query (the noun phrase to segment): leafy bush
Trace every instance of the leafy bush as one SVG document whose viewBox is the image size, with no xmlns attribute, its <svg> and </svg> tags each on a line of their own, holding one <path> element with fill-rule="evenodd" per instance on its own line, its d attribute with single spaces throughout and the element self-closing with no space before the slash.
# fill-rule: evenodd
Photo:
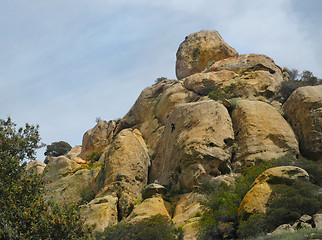
<svg viewBox="0 0 322 240">
<path fill-rule="evenodd" d="M 106 228 L 103 233 L 96 233 L 96 240 L 172 240 L 177 239 L 176 235 L 176 231 L 171 221 L 164 216 L 160 215 L 157 215 L 150 218 L 141 221 L 135 224 L 127 223 L 120 223 L 114 226 Z"/>
<path fill-rule="evenodd" d="M 41 180 L 41 176 L 29 174 L 25 170 L 26 164 L 23 162 L 27 159 L 35 159 L 35 149 L 40 148 L 42 144 L 39 144 L 40 139 L 37 127 L 26 124 L 25 128 L 20 128 L 16 131 L 16 126 L 9 117 L 7 120 L 0 120 L 0 239 L 91 239 L 90 235 L 91 229 L 83 226 L 83 221 L 80 219 L 79 210 L 76 205 L 64 206 L 60 206 L 53 203 L 46 203 L 43 198 L 43 183 Z"/>
<path fill-rule="evenodd" d="M 99 160 L 103 153 L 103 149 L 102 148 L 98 148 L 100 149 L 97 149 L 91 153 L 86 156 L 86 161 L 90 163 L 91 164 L 97 162 Z"/>
<path fill-rule="evenodd" d="M 60 141 L 58 142 L 53 142 L 52 144 L 48 145 L 47 146 L 46 152 L 43 154 L 46 156 L 53 156 L 55 157 L 63 155 L 70 151 L 72 147 L 66 142 L 64 141 Z"/>
<path fill-rule="evenodd" d="M 81 191 L 81 195 L 82 201 L 81 199 L 80 204 L 85 204 L 89 202 L 94 199 L 96 194 L 95 193 L 95 192 L 89 189 L 86 189 Z"/>
</svg>

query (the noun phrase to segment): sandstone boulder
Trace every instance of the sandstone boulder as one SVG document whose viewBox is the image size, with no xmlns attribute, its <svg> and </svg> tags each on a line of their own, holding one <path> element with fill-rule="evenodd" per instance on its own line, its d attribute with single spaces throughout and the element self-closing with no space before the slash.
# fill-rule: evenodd
<svg viewBox="0 0 322 240">
<path fill-rule="evenodd" d="M 150 161 L 147 148 L 140 132 L 136 129 L 123 129 L 116 137 L 112 143 L 106 155 L 103 171 L 99 177 L 101 180 L 103 185 L 99 195 L 104 196 L 105 194 L 116 193 L 118 201 L 119 216 L 122 218 L 126 217 L 132 209 L 135 201 L 141 198 L 141 192 L 147 183 L 148 172 L 148 168 L 150 164 Z"/>
<path fill-rule="evenodd" d="M 166 207 L 165 204 L 164 200 L 160 197 L 152 197 L 154 198 L 149 198 L 144 200 L 141 204 L 135 206 L 131 214 L 126 218 L 125 222 L 135 223 L 147 218 L 154 216 L 158 214 L 165 216 L 171 219 Z"/>
<path fill-rule="evenodd" d="M 80 146 L 76 146 L 72 148 L 66 155 L 66 157 L 67 157 L 72 160 L 76 162 L 78 164 L 86 164 L 86 161 L 84 160 L 80 157 L 78 156 L 80 155 L 82 151 L 82 147 Z"/>
<path fill-rule="evenodd" d="M 243 199 L 238 210 L 238 215 L 239 219 L 243 220 L 247 220 L 252 214 L 266 213 L 267 203 L 272 192 L 274 184 L 289 183 L 296 180 L 303 181 L 309 181 L 309 177 L 308 173 L 304 170 L 298 167 L 290 166 L 282 166 L 268 169 L 259 176 L 255 180 L 251 189 L 247 193 Z"/>
<path fill-rule="evenodd" d="M 84 134 L 82 143 L 81 152 L 79 156 L 80 157 L 85 160 L 87 155 L 98 149 L 103 149 L 109 145 L 113 137 L 113 132 L 116 126 L 116 124 L 114 120 L 112 120 L 108 122 L 104 121 L 99 121 L 94 128 L 89 130 Z"/>
<path fill-rule="evenodd" d="M 156 157 L 153 161 L 150 176 L 150 183 L 156 179 L 163 185 L 168 185 L 170 188 L 187 192 L 191 191 L 195 186 L 199 185 L 202 179 L 213 177 L 231 171 L 229 166 L 232 151 L 231 147 L 234 137 L 231 120 L 227 109 L 221 104 L 211 100 L 203 101 L 178 105 L 174 110 L 167 121 L 161 141 L 157 151 Z M 172 122 L 175 128 L 171 127 Z"/>
<path fill-rule="evenodd" d="M 165 194 L 166 193 L 166 189 L 163 185 L 153 183 L 148 185 L 143 189 L 142 194 L 142 198 L 145 199 L 150 198 L 154 196 L 161 195 L 161 196 Z"/>
<path fill-rule="evenodd" d="M 281 225 L 275 229 L 272 233 L 272 235 L 277 235 L 285 232 L 286 231 L 293 232 L 295 231 L 290 224 L 283 224 Z"/>
<path fill-rule="evenodd" d="M 287 117 L 290 121 L 293 128 L 299 140 L 301 153 L 307 157 L 311 159 L 322 161 L 322 84 L 317 86 L 309 86 L 301 87 L 295 90 L 283 106 L 284 111 Z"/>
<path fill-rule="evenodd" d="M 188 35 L 185 39 L 180 45 L 176 55 L 176 75 L 179 80 L 195 73 L 202 72 L 206 68 L 210 66 L 214 61 L 216 61 L 234 56 L 238 56 L 237 51 L 231 47 L 225 42 L 217 31 L 202 31 Z"/>
<path fill-rule="evenodd" d="M 198 215 L 202 213 L 202 209 L 200 203 L 203 200 L 205 200 L 205 196 L 201 194 L 193 192 L 191 192 L 181 196 L 177 204 L 176 205 L 172 221 L 176 226 L 188 224 L 190 219 L 197 217 L 198 217 Z"/>
<path fill-rule="evenodd" d="M 94 224 L 96 225 L 94 230 L 97 231 L 103 232 L 105 228 L 117 224 L 118 221 L 117 216 L 117 196 L 107 195 L 101 198 L 96 198 L 87 204 L 82 206 L 81 211 L 81 215 L 84 220 L 85 220 L 84 224 L 92 225 Z"/>
<path fill-rule="evenodd" d="M 322 214 L 320 213 L 321 214 L 317 214 L 313 215 L 313 219 L 315 227 L 315 228 L 320 229 L 322 229 Z"/>
<path fill-rule="evenodd" d="M 37 161 L 31 161 L 27 164 L 26 169 L 26 171 L 30 174 L 32 173 L 37 174 L 41 174 L 43 173 L 46 166 L 46 164 L 45 164 L 40 161 L 36 160 Z"/>
<path fill-rule="evenodd" d="M 257 159 L 268 160 L 274 158 L 278 158 L 288 153 L 299 154 L 297 139 L 292 129 L 287 122 L 274 107 L 264 102 L 259 101 L 239 100 L 236 107 L 232 113 L 232 116 L 236 138 L 238 146 L 234 160 L 234 168 L 238 170 L 245 166 L 247 167 L 253 165 Z"/>
</svg>

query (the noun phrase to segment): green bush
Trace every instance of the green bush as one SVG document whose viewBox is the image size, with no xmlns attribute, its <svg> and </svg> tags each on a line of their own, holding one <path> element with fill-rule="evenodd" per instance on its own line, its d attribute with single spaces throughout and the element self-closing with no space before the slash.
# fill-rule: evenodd
<svg viewBox="0 0 322 240">
<path fill-rule="evenodd" d="M 92 164 L 98 161 L 102 155 L 103 153 L 103 149 L 101 148 L 99 148 L 97 149 L 91 153 L 86 156 L 86 161 L 90 163 L 91 164 Z"/>
<path fill-rule="evenodd" d="M 89 189 L 84 189 L 86 190 L 82 190 L 81 193 L 81 198 L 82 198 L 80 202 L 80 204 L 85 204 L 89 202 L 94 199 L 96 194 L 95 193 L 95 192 Z"/>
<path fill-rule="evenodd" d="M 63 155 L 70 151 L 72 147 L 66 142 L 64 141 L 60 141 L 58 142 L 53 142 L 52 144 L 48 145 L 47 144 L 47 148 L 44 154 L 46 156 L 55 156 L 55 157 Z"/>
<path fill-rule="evenodd" d="M 120 223 L 114 226 L 106 228 L 103 233 L 96 233 L 96 240 L 173 240 L 177 239 L 177 233 L 172 223 L 169 219 L 161 215 L 157 215 L 150 218 L 141 221 L 135 224 L 127 223 Z"/>
</svg>

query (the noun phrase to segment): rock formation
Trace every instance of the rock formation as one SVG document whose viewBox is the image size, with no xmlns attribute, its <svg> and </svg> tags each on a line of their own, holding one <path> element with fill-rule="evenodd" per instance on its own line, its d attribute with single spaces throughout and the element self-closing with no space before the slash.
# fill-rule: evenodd
<svg viewBox="0 0 322 240">
<path fill-rule="evenodd" d="M 45 161 L 46 165 L 35 162 L 29 164 L 27 169 L 34 169 L 40 174 L 45 166 L 43 177 L 45 183 L 46 199 L 53 199 L 60 203 L 66 203 L 83 201 L 83 191 L 90 191 L 95 198 L 82 206 L 82 215 L 87 224 L 96 224 L 96 230 L 100 231 L 121 221 L 133 223 L 158 214 L 163 215 L 172 220 L 176 226 L 183 226 L 184 239 L 194 239 L 197 235 L 197 224 L 203 211 L 200 204 L 206 197 L 200 193 L 200 184 L 206 182 L 217 185 L 225 183 L 233 188 L 235 184 L 235 178 L 244 170 L 254 167 L 259 160 L 265 162 L 291 154 L 295 157 L 301 154 L 316 160 L 321 160 L 322 152 L 322 86 L 304 87 L 297 89 L 285 103 L 282 109 L 279 99 L 282 82 L 288 79 L 287 74 L 268 57 L 260 54 L 250 54 L 238 55 L 237 51 L 225 43 L 217 31 L 202 31 L 188 35 L 177 50 L 176 72 L 178 80 L 164 79 L 144 89 L 128 113 L 118 121 L 100 121 L 84 134 L 82 146 L 77 146 L 64 156 L 54 157 L 48 156 Z M 238 217 L 244 220 L 254 213 L 264 213 L 275 181 L 292 181 L 296 179 L 307 181 L 309 177 L 307 172 L 300 168 L 292 166 L 270 168 L 260 175 L 244 198 L 239 208 Z M 321 215 L 313 215 L 312 226 L 321 227 Z M 283 109 L 290 124 L 281 115 Z"/>
<path fill-rule="evenodd" d="M 322 161 L 322 84 L 317 86 L 311 86 L 301 87 L 295 90 L 286 102 L 284 103 L 283 108 L 287 117 L 290 121 L 299 140 L 301 150 L 303 155 L 307 156 L 312 159 Z"/>
</svg>

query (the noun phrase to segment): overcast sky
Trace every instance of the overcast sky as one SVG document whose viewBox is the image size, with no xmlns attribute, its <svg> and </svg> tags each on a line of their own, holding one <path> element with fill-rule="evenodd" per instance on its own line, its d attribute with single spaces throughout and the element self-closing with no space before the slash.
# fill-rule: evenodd
<svg viewBox="0 0 322 240">
<path fill-rule="evenodd" d="M 31 124 L 39 124 L 42 141 L 47 144 L 61 140 L 67 141 L 73 146 L 81 144 L 83 134 L 95 125 L 96 116 L 109 121 L 124 116 L 144 88 L 153 84 L 156 78 L 161 77 L 175 78 L 175 56 L 178 46 L 188 34 L 202 30 L 218 30 L 226 42 L 241 54 L 250 53 L 259 53 L 269 55 L 279 66 L 312 71 L 314 75 L 322 79 L 322 0 L 316 0 L 201 0 L 195 1 L 183 0 L 7 0 L 0 0 L 0 118 L 10 117 L 20 126 L 27 122 Z M 39 160 L 44 160 L 43 151 L 38 154 Z"/>
</svg>

